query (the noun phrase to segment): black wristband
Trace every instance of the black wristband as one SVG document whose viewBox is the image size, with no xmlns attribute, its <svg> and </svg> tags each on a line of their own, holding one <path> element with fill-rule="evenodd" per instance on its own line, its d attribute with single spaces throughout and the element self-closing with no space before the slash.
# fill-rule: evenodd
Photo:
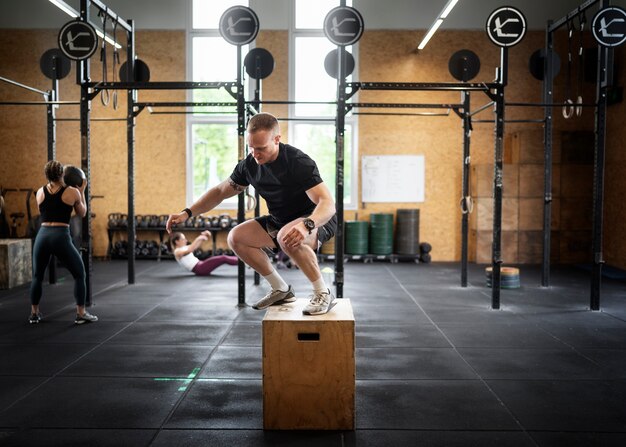
<svg viewBox="0 0 626 447">
<path fill-rule="evenodd" d="M 190 209 L 188 208 L 184 208 L 186 209 L 181 210 L 187 213 L 188 214 L 188 218 L 191 218 L 192 217 L 192 213 Z"/>
</svg>

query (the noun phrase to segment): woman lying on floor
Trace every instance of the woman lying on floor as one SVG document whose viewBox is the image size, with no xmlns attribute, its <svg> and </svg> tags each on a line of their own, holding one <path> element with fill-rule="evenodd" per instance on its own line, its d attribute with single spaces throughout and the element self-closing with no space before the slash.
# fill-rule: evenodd
<svg viewBox="0 0 626 447">
<path fill-rule="evenodd" d="M 194 251 L 200 247 L 202 243 L 208 240 L 211 236 L 210 231 L 204 231 L 190 244 L 183 233 L 177 232 L 170 237 L 170 242 L 176 261 L 184 268 L 199 276 L 208 276 L 215 269 L 223 264 L 238 265 L 238 258 L 235 256 L 230 256 L 224 255 L 212 256 L 204 260 L 200 260 L 194 255 Z"/>
</svg>

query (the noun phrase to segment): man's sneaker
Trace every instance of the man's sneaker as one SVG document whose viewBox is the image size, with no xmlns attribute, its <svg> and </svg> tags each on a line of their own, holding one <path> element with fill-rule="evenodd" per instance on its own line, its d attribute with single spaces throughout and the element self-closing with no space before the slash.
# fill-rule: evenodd
<svg viewBox="0 0 626 447">
<path fill-rule="evenodd" d="M 329 311 L 331 303 L 335 298 L 328 288 L 327 291 L 321 292 L 314 292 L 309 303 L 305 307 L 303 310 L 303 314 L 308 315 L 319 315 L 327 313 Z"/>
<path fill-rule="evenodd" d="M 38 312 L 36 314 L 32 312 L 28 320 L 30 324 L 37 324 L 41 321 L 42 317 L 42 314 Z"/>
<path fill-rule="evenodd" d="M 254 309 L 261 310 L 266 308 L 274 304 L 281 304 L 295 301 L 296 299 L 293 289 L 290 285 L 287 291 L 273 290 L 269 292 L 261 299 L 252 306 Z"/>
<path fill-rule="evenodd" d="M 81 324 L 98 321 L 98 317 L 89 313 L 86 310 L 85 313 L 82 315 L 77 314 L 76 317 L 75 324 Z"/>
</svg>

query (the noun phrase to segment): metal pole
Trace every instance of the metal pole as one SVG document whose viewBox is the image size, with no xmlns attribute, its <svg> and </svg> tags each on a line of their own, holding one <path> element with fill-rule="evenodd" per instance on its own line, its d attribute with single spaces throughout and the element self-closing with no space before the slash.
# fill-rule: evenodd
<svg viewBox="0 0 626 447">
<path fill-rule="evenodd" d="M 343 201 L 344 193 L 344 145 L 345 125 L 346 103 L 346 84 L 345 80 L 346 66 L 346 59 L 343 48 L 338 46 L 338 61 L 337 98 L 336 137 L 336 202 L 337 224 L 335 239 L 335 272 L 336 294 L 337 298 L 343 298 L 344 270 L 344 205 Z"/>
<path fill-rule="evenodd" d="M 500 294 L 501 290 L 500 283 L 501 269 L 500 271 L 502 261 L 501 256 L 502 207 L 503 189 L 503 155 L 504 125 L 505 114 L 504 99 L 504 89 L 508 80 L 508 48 L 504 47 L 501 50 L 501 62 L 499 70 L 499 81 L 496 89 L 495 110 L 496 117 L 495 134 L 494 186 L 493 238 L 492 249 L 492 309 L 500 309 Z"/>
<path fill-rule="evenodd" d="M 463 211 L 461 229 L 462 234 L 461 261 L 461 287 L 467 287 L 468 253 L 468 245 L 469 213 L 468 204 L 466 201 L 469 196 L 469 182 L 470 166 L 471 162 L 470 157 L 471 119 L 469 115 L 470 111 L 470 92 L 462 92 L 462 101 L 464 105 L 463 122 L 463 161 L 462 184 L 462 207 Z"/>
<path fill-rule="evenodd" d="M 261 97 L 262 83 L 260 77 L 259 71 L 257 66 L 257 77 L 255 81 L 254 100 L 253 105 L 255 109 L 259 112 L 261 112 L 262 105 L 261 101 Z M 258 190 L 255 189 L 255 202 L 254 217 L 260 217 L 260 196 Z M 254 274 L 254 285 L 260 285 L 260 274 L 255 271 Z"/>
<path fill-rule="evenodd" d="M 245 102 L 243 80 L 242 48 L 239 44 L 237 47 L 237 106 L 238 124 L 237 128 L 238 134 L 238 161 L 245 159 Z M 238 306 L 242 307 L 246 306 L 245 299 L 245 265 L 241 259 L 238 260 Z M 245 219 L 245 192 L 241 192 L 238 196 L 238 222 L 243 222 Z"/>
<path fill-rule="evenodd" d="M 127 202 L 128 207 L 127 216 L 127 234 L 128 246 L 127 250 L 128 262 L 128 284 L 135 284 L 135 249 L 136 231 L 134 198 L 135 194 L 135 126 L 136 118 L 134 112 L 134 106 L 137 95 L 136 90 L 128 89 L 127 94 L 127 169 L 128 173 L 127 184 Z M 134 80 L 135 44 L 135 28 L 134 21 L 130 20 L 128 22 L 131 28 L 127 33 L 127 79 Z"/>
<path fill-rule="evenodd" d="M 600 309 L 602 267 L 604 263 L 602 243 L 603 239 L 603 216 L 604 182 L 606 137 L 607 89 L 613 82 L 613 48 L 598 47 L 597 90 L 597 107 L 595 117 L 594 173 L 593 182 L 593 227 L 592 242 L 593 262 L 590 301 L 590 309 L 595 312 Z M 608 4 L 608 0 L 602 1 L 602 7 Z"/>
<path fill-rule="evenodd" d="M 542 275 L 541 284 L 544 287 L 548 287 L 550 283 L 551 226 L 552 184 L 552 164 L 553 142 L 553 108 L 547 105 L 544 110 L 544 205 L 543 238 Z M 552 21 L 548 21 L 546 36 L 546 53 L 544 67 L 543 92 L 543 100 L 545 104 L 553 104 L 554 70 L 553 64 L 554 44 L 554 37 L 550 29 L 552 25 Z"/>
<path fill-rule="evenodd" d="M 81 157 L 81 168 L 85 173 L 88 185 L 85 190 L 86 214 L 82 221 L 82 233 L 81 252 L 86 274 L 86 306 L 93 306 L 92 297 L 91 277 L 92 269 L 92 245 L 91 222 L 91 204 L 90 191 L 91 187 L 90 154 L 90 123 L 91 101 L 89 98 L 89 89 L 86 84 L 90 79 L 90 61 L 88 59 L 77 62 L 77 76 L 81 89 L 80 107 Z M 90 0 L 81 0 L 80 16 L 82 20 L 88 21 Z"/>
<path fill-rule="evenodd" d="M 47 157 L 48 161 L 56 159 L 56 134 L 55 111 L 56 113 L 55 105 L 47 105 L 47 150 L 48 148 Z M 56 256 L 51 256 L 48 266 L 48 280 L 49 284 L 56 284 L 57 280 L 56 269 Z M 58 88 L 59 84 L 57 79 L 52 79 L 52 89 L 48 96 L 48 101 L 56 101 L 59 94 Z M 56 71 L 57 57 L 53 58 L 54 67 L 54 71 Z"/>
</svg>

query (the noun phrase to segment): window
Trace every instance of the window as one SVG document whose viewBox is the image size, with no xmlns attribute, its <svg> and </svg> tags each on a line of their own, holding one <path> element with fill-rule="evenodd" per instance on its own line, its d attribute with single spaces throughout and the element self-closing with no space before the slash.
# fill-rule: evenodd
<svg viewBox="0 0 626 447">
<path fill-rule="evenodd" d="M 336 159 L 335 128 L 336 104 L 331 104 L 337 100 L 337 81 L 325 72 L 324 61 L 328 53 L 337 48 L 325 36 L 322 28 L 325 16 L 333 8 L 339 6 L 339 0 L 321 0 L 314 2 L 306 0 L 294 0 L 294 26 L 291 33 L 290 88 L 292 99 L 302 103 L 291 106 L 290 113 L 295 120 L 290 121 L 290 144 L 306 152 L 316 161 L 322 177 L 334 196 L 336 184 Z M 356 208 L 357 203 L 356 184 L 357 178 L 352 168 L 356 159 L 355 119 L 348 115 L 345 125 L 344 154 L 344 208 Z M 353 47 L 346 47 L 347 51 L 354 54 Z M 306 102 L 316 102 L 319 104 L 306 104 Z M 352 5 L 348 0 L 347 5 Z"/>
<path fill-rule="evenodd" d="M 238 159 L 237 118 L 235 105 L 226 107 L 194 107 L 194 114 L 188 115 L 188 155 L 187 198 L 190 202 L 195 201 L 209 188 L 218 184 L 229 177 Z M 220 17 L 225 10 L 234 5 L 248 6 L 248 2 L 239 0 L 192 0 L 191 5 L 192 26 L 188 34 L 188 71 L 192 80 L 196 82 L 235 81 L 237 77 L 237 47 L 226 42 L 221 36 L 218 29 Z M 187 100 L 197 102 L 225 102 L 234 103 L 235 99 L 224 89 L 204 89 L 189 91 Z M 224 201 L 221 208 L 236 208 L 237 197 Z M 242 47 L 242 55 L 247 54 L 248 48 Z"/>
<path fill-rule="evenodd" d="M 292 0 L 294 14 L 290 28 L 290 99 L 302 102 L 315 102 L 319 104 L 301 104 L 289 106 L 289 117 L 296 120 L 289 122 L 289 143 L 308 153 L 317 163 L 322 177 L 334 196 L 335 192 L 336 170 L 335 120 L 336 110 L 336 80 L 328 75 L 324 68 L 324 59 L 330 51 L 336 49 L 325 36 L 322 29 L 324 18 L 329 11 L 340 4 L 339 0 Z M 227 179 L 235 165 L 238 157 L 236 107 L 197 107 L 187 120 L 188 136 L 188 166 L 187 197 L 189 201 L 195 201 L 209 188 Z M 239 0 L 191 0 L 191 26 L 188 33 L 188 74 L 193 81 L 232 81 L 236 79 L 237 47 L 226 42 L 218 32 L 219 18 L 225 10 L 234 5 L 248 6 L 248 2 Z M 356 158 L 356 121 L 349 115 L 346 119 L 346 129 L 344 151 L 344 207 L 356 209 L 356 176 L 353 168 Z M 199 102 L 231 102 L 236 101 L 225 91 L 208 89 L 189 91 L 188 100 Z M 238 198 L 234 197 L 221 205 L 226 208 L 236 208 Z M 249 50 L 245 46 L 242 50 L 243 57 Z M 262 8 L 265 2 L 257 2 Z"/>
</svg>

